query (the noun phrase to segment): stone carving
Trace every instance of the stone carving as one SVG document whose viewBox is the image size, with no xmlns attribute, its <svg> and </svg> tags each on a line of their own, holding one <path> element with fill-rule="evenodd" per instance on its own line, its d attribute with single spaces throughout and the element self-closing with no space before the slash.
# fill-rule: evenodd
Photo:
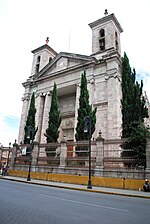
<svg viewBox="0 0 150 224">
<path fill-rule="evenodd" d="M 26 101 L 25 100 L 29 101 L 30 99 L 29 93 L 28 95 L 22 97 L 22 101 Z"/>
</svg>

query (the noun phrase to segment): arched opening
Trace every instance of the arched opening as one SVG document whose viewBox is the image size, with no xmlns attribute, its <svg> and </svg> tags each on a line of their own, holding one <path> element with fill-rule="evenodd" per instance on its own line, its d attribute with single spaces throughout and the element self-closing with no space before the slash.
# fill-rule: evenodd
<svg viewBox="0 0 150 224">
<path fill-rule="evenodd" d="M 37 63 L 40 63 L 41 57 L 42 56 L 38 56 L 37 59 Z"/>
<path fill-rule="evenodd" d="M 39 56 L 37 57 L 36 68 L 36 73 L 40 72 L 39 71 L 40 65 L 41 56 Z"/>
<path fill-rule="evenodd" d="M 118 35 L 116 31 L 115 33 L 115 40 L 116 50 L 118 50 Z"/>
<path fill-rule="evenodd" d="M 100 37 L 104 37 L 105 35 L 105 31 L 106 30 L 102 29 L 100 31 Z"/>
<path fill-rule="evenodd" d="M 105 50 L 105 30 L 103 29 L 102 29 L 99 31 L 100 37 L 99 39 L 100 51 Z"/>
</svg>

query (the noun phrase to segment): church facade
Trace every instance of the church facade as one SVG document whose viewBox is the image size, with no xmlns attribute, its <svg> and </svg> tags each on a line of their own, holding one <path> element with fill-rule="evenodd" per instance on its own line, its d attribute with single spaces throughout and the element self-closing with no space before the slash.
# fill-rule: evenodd
<svg viewBox="0 0 150 224">
<path fill-rule="evenodd" d="M 88 85 L 90 105 L 92 103 L 93 108 L 97 107 L 96 120 L 96 128 L 92 138 L 96 138 L 101 129 L 103 139 L 110 140 L 120 139 L 121 137 L 122 114 L 121 113 L 121 50 L 120 35 L 123 31 L 122 28 L 114 14 L 109 14 L 89 24 L 92 32 L 92 50 L 91 55 L 85 55 L 63 52 L 58 53 L 48 45 L 48 43 L 32 51 L 33 55 L 33 60 L 31 72 L 31 76 L 22 84 L 25 90 L 24 95 L 22 98 L 23 104 L 20 124 L 18 141 L 19 143 L 24 141 L 24 129 L 30 104 L 30 101 L 33 91 L 35 92 L 35 106 L 37 111 L 35 119 L 38 130 L 35 137 L 35 141 L 42 143 L 46 143 L 46 139 L 44 135 L 46 129 L 48 125 L 48 116 L 50 109 L 52 92 L 54 84 L 56 81 L 59 101 L 59 107 L 62 119 L 60 127 L 60 132 L 59 141 L 61 141 L 65 135 L 67 141 L 71 141 L 75 139 L 75 130 L 77 123 L 80 89 L 81 75 L 85 69 Z"/>
</svg>

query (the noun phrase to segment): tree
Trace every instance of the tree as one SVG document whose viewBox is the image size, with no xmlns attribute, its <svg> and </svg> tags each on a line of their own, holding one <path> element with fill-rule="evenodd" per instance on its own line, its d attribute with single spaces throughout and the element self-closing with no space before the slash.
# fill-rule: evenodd
<svg viewBox="0 0 150 224">
<path fill-rule="evenodd" d="M 33 91 L 30 103 L 30 105 L 27 118 L 25 127 L 24 128 L 25 133 L 24 138 L 24 144 L 30 144 L 30 139 L 27 138 L 28 134 L 28 127 L 31 126 L 32 126 L 35 131 L 34 130 L 34 135 L 33 139 L 34 139 L 38 128 L 35 128 L 35 116 L 36 112 L 35 103 L 35 95 Z"/>
<path fill-rule="evenodd" d="M 148 110 L 146 106 L 145 105 L 145 100 L 143 96 L 143 83 L 142 79 L 140 85 L 136 80 L 136 72 L 134 68 L 132 73 L 128 58 L 126 54 L 127 53 L 124 53 L 124 57 L 122 59 L 122 98 L 121 102 L 122 106 L 122 138 L 126 138 L 127 140 L 122 145 L 123 150 L 122 155 L 122 156 L 124 160 L 124 164 L 128 166 L 142 166 L 146 167 L 146 140 L 148 136 L 148 131 L 144 124 L 144 118 L 148 118 Z"/>
<path fill-rule="evenodd" d="M 58 108 L 58 103 L 57 86 L 55 82 L 54 81 L 54 85 L 52 94 L 52 98 L 50 110 L 49 115 L 48 128 L 46 130 L 45 134 L 44 134 L 46 138 L 47 142 L 48 143 L 57 142 L 59 135 L 59 128 L 61 121 L 60 112 Z M 54 148 L 46 148 L 46 151 L 54 151 L 56 150 L 55 146 Z M 47 156 L 53 156 L 56 154 L 54 153 L 47 153 Z"/>
<path fill-rule="evenodd" d="M 125 138 L 129 136 L 128 125 L 131 121 L 132 120 L 133 102 L 133 86 L 135 82 L 135 74 L 131 72 L 131 68 L 129 62 L 129 60 L 126 54 L 127 53 L 124 53 L 124 57 L 122 59 L 122 98 L 121 102 L 122 106 L 122 137 Z"/>
<path fill-rule="evenodd" d="M 95 130 L 96 118 L 96 108 L 94 109 L 92 109 L 92 105 L 89 104 L 89 95 L 88 91 L 87 86 L 86 72 L 85 71 L 82 73 L 81 80 L 81 89 L 79 101 L 78 115 L 77 120 L 76 134 L 75 135 L 76 141 L 87 140 L 88 140 L 88 134 L 86 133 L 84 133 L 84 118 L 87 116 L 89 116 L 91 120 L 91 137 Z M 76 151 L 79 151 L 83 150 L 83 147 L 76 147 Z M 85 155 L 85 153 L 77 152 L 75 153 L 78 155 Z M 86 149 L 87 151 L 87 148 Z"/>
</svg>

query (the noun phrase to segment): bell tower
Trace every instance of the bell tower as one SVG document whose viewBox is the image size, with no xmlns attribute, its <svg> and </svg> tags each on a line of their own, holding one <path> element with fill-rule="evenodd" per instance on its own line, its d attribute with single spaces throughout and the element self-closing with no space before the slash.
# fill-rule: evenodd
<svg viewBox="0 0 150 224">
<path fill-rule="evenodd" d="M 39 72 L 40 72 L 42 68 L 44 68 L 53 58 L 57 56 L 57 52 L 56 52 L 48 45 L 49 39 L 47 36 L 46 40 L 46 44 L 30 52 L 34 53 L 33 54 L 33 60 L 31 72 L 31 76 L 35 75 Z"/>
<path fill-rule="evenodd" d="M 109 16 L 107 10 L 105 10 L 104 17 L 89 24 L 92 30 L 92 56 L 93 56 L 98 59 L 101 59 L 103 55 L 107 55 L 110 52 L 118 52 L 119 55 L 122 55 L 121 54 L 120 33 L 124 31 L 116 18 L 114 14 L 110 14 Z"/>
</svg>

